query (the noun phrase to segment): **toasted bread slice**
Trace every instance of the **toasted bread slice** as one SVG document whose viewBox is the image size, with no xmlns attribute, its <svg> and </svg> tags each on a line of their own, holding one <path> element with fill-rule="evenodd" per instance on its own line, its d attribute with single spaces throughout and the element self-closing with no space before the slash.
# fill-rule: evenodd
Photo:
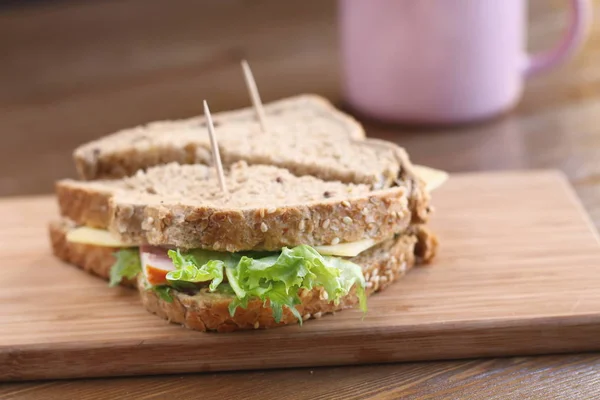
<svg viewBox="0 0 600 400">
<path fill-rule="evenodd" d="M 404 231 L 410 224 L 411 214 L 408 208 L 407 187 L 400 186 L 374 191 L 367 185 L 325 181 L 309 176 L 298 177 L 283 169 L 271 166 L 257 165 L 250 166 L 240 161 L 225 172 L 229 195 L 221 192 L 213 169 L 202 165 L 184 165 L 172 164 L 156 167 L 121 180 L 85 182 L 66 180 L 57 182 L 57 195 L 62 215 L 74 220 L 77 224 L 107 228 L 124 243 L 172 246 L 185 249 L 204 248 L 232 252 L 248 250 L 278 250 L 285 246 L 304 244 L 315 246 L 352 242 L 364 239 L 382 240 Z"/>
<path fill-rule="evenodd" d="M 264 305 L 259 299 L 251 300 L 246 308 L 238 308 L 233 316 L 229 315 L 228 306 L 234 295 L 217 292 L 212 293 L 205 289 L 192 296 L 172 290 L 171 292 L 172 302 L 167 302 L 159 298 L 155 292 L 146 289 L 145 277 L 141 273 L 138 277 L 138 287 L 144 308 L 173 323 L 181 324 L 188 328 L 203 331 L 231 332 L 236 330 L 261 329 L 296 323 L 296 319 L 288 309 L 284 308 L 283 319 L 277 324 L 273 318 L 271 307 Z M 415 263 L 414 248 L 417 238 L 413 235 L 404 235 L 384 242 L 349 260 L 361 266 L 367 282 L 367 295 L 382 290 L 405 274 Z M 336 305 L 325 298 L 322 288 L 315 288 L 311 290 L 303 290 L 300 294 L 301 304 L 296 307 L 305 320 L 312 318 L 318 318 L 327 313 L 354 307 L 359 303 L 354 289 Z"/>
</svg>

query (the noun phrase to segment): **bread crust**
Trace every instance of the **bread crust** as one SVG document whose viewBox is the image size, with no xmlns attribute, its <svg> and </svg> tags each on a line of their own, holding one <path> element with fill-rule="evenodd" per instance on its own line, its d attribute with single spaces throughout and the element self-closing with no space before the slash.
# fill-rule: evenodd
<svg viewBox="0 0 600 400">
<path fill-rule="evenodd" d="M 104 187 L 99 183 L 78 182 L 66 180 L 57 182 L 56 189 L 61 215 L 70 219 L 79 225 L 85 225 L 109 230 L 122 241 L 131 245 L 148 244 L 163 246 L 173 246 L 184 249 L 203 248 L 232 252 L 248 250 L 278 250 L 283 247 L 304 244 L 315 246 L 356 241 L 369 238 L 379 241 L 406 230 L 411 220 L 411 214 L 408 208 L 407 187 L 398 187 L 368 192 L 363 195 L 344 199 L 327 199 L 293 206 L 249 208 L 218 208 L 201 204 L 195 205 L 154 201 L 150 203 L 141 199 L 134 198 L 115 187 Z"/>
<path fill-rule="evenodd" d="M 64 261 L 80 268 L 87 272 L 102 278 L 108 280 L 110 276 L 110 270 L 115 261 L 114 254 L 120 248 L 106 247 L 68 242 L 66 236 L 69 230 L 75 228 L 75 223 L 65 219 L 54 221 L 49 224 L 48 228 L 53 252 L 56 257 Z M 135 280 L 124 279 L 120 284 L 128 287 L 135 287 Z"/>
<path fill-rule="evenodd" d="M 417 262 L 421 264 L 429 264 L 435 256 L 438 250 L 439 242 L 437 236 L 427 227 L 423 225 L 415 225 L 412 229 L 417 238 L 417 242 L 415 246 L 415 254 Z"/>
<path fill-rule="evenodd" d="M 366 140 L 362 140 L 361 143 L 368 146 L 384 148 L 393 151 L 400 167 L 398 175 L 395 179 L 395 185 L 406 187 L 408 195 L 409 208 L 412 214 L 411 221 L 412 224 L 423 224 L 428 221 L 431 210 L 429 205 L 430 195 L 426 188 L 425 182 L 420 179 L 414 170 L 413 165 L 405 149 L 396 145 L 396 144 L 385 140 L 373 138 L 367 138 Z"/>
<path fill-rule="evenodd" d="M 229 209 L 219 209 L 202 205 L 194 206 L 179 204 L 139 205 L 122 201 L 116 198 L 111 199 L 109 209 L 111 213 L 109 230 L 126 243 L 148 243 L 154 245 L 169 245 L 184 249 L 201 248 L 232 252 L 248 250 L 278 250 L 283 247 L 304 244 L 313 246 L 349 242 L 370 238 L 379 241 L 405 231 L 410 223 L 410 213 L 407 208 L 405 189 L 399 187 L 372 192 L 367 196 L 344 200 L 315 202 L 302 205 L 273 208 Z"/>
<path fill-rule="evenodd" d="M 141 273 L 138 277 L 138 287 L 143 305 L 149 311 L 173 323 L 180 324 L 190 329 L 205 331 L 227 332 L 252 329 L 264 329 L 296 323 L 296 317 L 285 307 L 282 319 L 278 324 L 273 318 L 271 308 L 265 305 L 258 299 L 250 301 L 246 309 L 238 308 L 233 317 L 229 314 L 228 306 L 233 297 L 229 295 L 205 291 L 193 296 L 171 290 L 172 302 L 167 302 L 158 297 L 154 291 L 145 289 L 145 279 Z M 352 259 L 361 265 L 367 282 L 367 295 L 383 290 L 406 273 L 415 264 L 414 249 L 417 239 L 414 235 L 406 235 L 390 239 Z M 301 304 L 296 307 L 305 320 L 312 318 L 319 318 L 327 313 L 355 307 L 359 302 L 354 289 L 336 305 L 329 301 L 324 297 L 322 288 L 315 288 L 311 290 L 302 290 L 300 294 Z"/>
<path fill-rule="evenodd" d="M 110 214 L 109 211 L 109 202 L 112 196 L 112 192 L 107 190 L 102 190 L 98 188 L 89 186 L 85 187 L 79 185 L 75 182 L 70 180 L 62 180 L 55 183 L 55 191 L 60 211 L 61 216 L 65 217 L 79 225 L 84 225 L 96 228 L 105 229 L 108 227 Z"/>
</svg>

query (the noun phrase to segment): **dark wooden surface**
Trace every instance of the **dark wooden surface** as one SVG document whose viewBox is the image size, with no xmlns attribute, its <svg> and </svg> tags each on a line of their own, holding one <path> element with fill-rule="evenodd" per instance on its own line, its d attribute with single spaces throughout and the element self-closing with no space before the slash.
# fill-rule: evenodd
<svg viewBox="0 0 600 400">
<path fill-rule="evenodd" d="M 249 58 L 265 101 L 300 92 L 316 92 L 340 102 L 334 3 L 321 1 L 285 2 L 274 0 L 181 1 L 169 2 L 130 0 L 77 3 L 17 8 L 0 13 L 0 195 L 44 193 L 51 191 L 53 179 L 74 174 L 69 155 L 73 146 L 113 130 L 154 119 L 183 117 L 200 113 L 200 101 L 206 97 L 215 111 L 248 104 L 238 63 L 241 57 Z M 20 383 L 0 385 L 0 399 L 31 398 L 234 398 L 401 398 L 599 398 L 600 354 L 574 355 L 293 370 L 157 377 Z M 600 224 L 600 28 L 594 24 L 591 38 L 576 59 L 559 69 L 529 82 L 520 105 L 509 116 L 483 124 L 447 129 L 420 129 L 365 123 L 371 135 L 391 139 L 407 147 L 415 161 L 455 171 L 557 167 L 566 173 L 596 224 Z M 564 0 L 531 0 L 529 42 L 533 50 L 551 45 L 564 28 Z"/>
<path fill-rule="evenodd" d="M 21 399 L 25 398 L 50 400 L 79 399 L 109 399 L 120 398 L 143 399 L 269 399 L 364 399 L 368 398 L 391 399 L 429 399 L 440 398 L 481 400 L 496 399 L 594 399 L 600 396 L 598 377 L 600 373 L 600 364 L 596 355 L 569 355 L 520 358 L 417 363 L 334 368 L 302 369 L 274 371 L 172 376 L 162 377 L 125 378 L 9 384 L 0 389 L 2 399 Z"/>
</svg>

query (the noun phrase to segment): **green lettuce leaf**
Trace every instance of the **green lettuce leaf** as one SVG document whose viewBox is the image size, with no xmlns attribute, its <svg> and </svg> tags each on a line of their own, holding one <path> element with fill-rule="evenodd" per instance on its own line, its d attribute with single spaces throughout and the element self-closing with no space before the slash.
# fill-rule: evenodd
<svg viewBox="0 0 600 400">
<path fill-rule="evenodd" d="M 215 290 L 223 280 L 224 275 L 223 270 L 225 263 L 223 260 L 209 258 L 205 255 L 200 255 L 198 251 L 186 254 L 182 254 L 179 250 L 169 250 L 168 255 L 178 269 L 174 271 L 169 272 L 166 277 L 168 281 L 175 284 L 178 282 L 189 282 L 194 283 L 211 281 L 209 287 L 211 291 Z"/>
<path fill-rule="evenodd" d="M 158 295 L 158 297 L 167 302 L 170 303 L 174 300 L 173 299 L 170 293 L 172 289 L 168 286 L 154 286 L 150 288 Z"/>
<path fill-rule="evenodd" d="M 167 302 L 170 303 L 174 300 L 173 299 L 171 295 L 171 289 L 173 289 L 169 286 L 162 285 L 158 286 L 154 286 L 152 285 L 144 279 L 144 289 L 148 291 L 154 291 L 157 295 L 158 297 Z"/>
<path fill-rule="evenodd" d="M 134 279 L 141 270 L 141 263 L 138 248 L 128 248 L 126 249 L 122 249 L 115 253 L 116 262 L 111 268 L 109 286 L 113 287 L 119 284 L 123 278 Z"/>
<path fill-rule="evenodd" d="M 273 311 L 274 319 L 276 323 L 280 322 L 283 315 L 283 306 L 289 308 L 293 315 L 297 318 L 301 326 L 302 323 L 302 317 L 299 312 L 295 307 L 297 305 L 301 303 L 300 299 L 298 296 L 297 291 L 292 293 L 288 293 L 288 290 L 283 283 L 276 283 L 268 292 L 267 298 Z"/>
<path fill-rule="evenodd" d="M 356 286 L 356 293 L 359 300 L 359 307 L 363 312 L 367 312 L 367 306 L 365 289 L 366 283 L 360 266 L 354 263 L 344 259 L 330 256 L 324 256 L 328 264 L 339 269 L 341 273 L 341 281 L 343 285 L 343 293 L 349 292 L 352 286 Z"/>
<path fill-rule="evenodd" d="M 283 307 L 287 307 L 301 324 L 302 317 L 295 307 L 301 302 L 298 296 L 299 289 L 311 290 L 315 287 L 323 287 L 331 301 L 337 304 L 343 296 L 347 295 L 352 287 L 355 286 L 361 309 L 366 312 L 365 282 L 360 266 L 340 258 L 320 255 L 314 248 L 304 245 L 291 248 L 283 248 L 281 252 L 273 254 L 255 253 L 236 254 L 197 250 L 183 254 L 177 250 L 168 252 L 178 270 L 167 273 L 167 278 L 171 286 L 175 287 L 185 282 L 197 283 L 211 281 L 210 290 L 214 292 L 223 281 L 223 272 L 227 277 L 228 285 L 235 295 L 235 299 L 229 304 L 229 311 L 232 316 L 238 307 L 246 308 L 250 299 L 258 298 L 271 307 L 275 321 L 280 322 L 283 315 Z"/>
</svg>

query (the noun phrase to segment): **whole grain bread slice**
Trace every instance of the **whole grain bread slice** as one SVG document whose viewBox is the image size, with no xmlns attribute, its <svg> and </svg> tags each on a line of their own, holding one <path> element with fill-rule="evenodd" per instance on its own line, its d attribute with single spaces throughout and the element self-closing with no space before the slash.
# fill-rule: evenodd
<svg viewBox="0 0 600 400">
<path fill-rule="evenodd" d="M 68 263 L 76 266 L 87 272 L 102 278 L 108 280 L 110 276 L 110 271 L 115 261 L 114 253 L 120 248 L 98 246 L 87 244 L 75 243 L 67 241 L 67 233 L 76 227 L 75 223 L 67 219 L 60 220 L 51 222 L 48 227 L 51 241 L 52 251 L 56 257 Z M 136 281 L 124 278 L 120 283 L 125 286 L 134 287 Z"/>
<path fill-rule="evenodd" d="M 315 95 L 301 95 L 265 104 L 264 108 L 269 124 L 269 132 L 262 133 L 253 109 L 249 108 L 213 114 L 213 118 L 219 138 L 222 161 L 227 164 L 242 160 L 255 164 L 269 164 L 285 167 L 300 175 L 308 174 L 319 166 L 313 162 L 322 162 L 319 158 L 324 146 L 346 147 L 345 141 L 364 139 L 365 135 L 361 125 L 351 117 L 337 110 L 325 99 Z M 204 115 L 183 120 L 153 122 L 143 126 L 126 129 L 78 147 L 74 153 L 74 159 L 80 177 L 87 180 L 124 177 L 134 174 L 137 170 L 171 162 L 212 164 L 212 159 Z M 343 164 L 333 165 L 328 168 L 337 168 L 336 171 L 322 171 L 326 174 L 350 175 L 352 171 L 342 169 Z M 365 179 L 364 173 L 353 171 Z M 288 154 L 293 149 L 296 154 Z"/>
<path fill-rule="evenodd" d="M 271 308 L 258 299 L 250 301 L 246 308 L 238 308 L 233 316 L 229 315 L 228 306 L 233 299 L 233 295 L 216 292 L 212 293 L 203 288 L 197 295 L 191 295 L 171 290 L 172 302 L 167 302 L 158 297 L 154 291 L 148 290 L 144 275 L 138 274 L 138 287 L 144 307 L 149 311 L 173 323 L 180 324 L 190 329 L 205 331 L 229 332 L 238 330 L 263 329 L 297 323 L 296 319 L 288 309 L 284 308 L 282 320 L 277 324 L 273 318 Z M 414 248 L 417 238 L 413 235 L 403 235 L 383 242 L 350 260 L 361 266 L 367 282 L 367 294 L 369 295 L 382 290 L 404 275 L 415 263 Z M 354 307 L 359 303 L 354 288 L 337 305 L 327 300 L 322 288 L 315 288 L 311 290 L 303 290 L 299 295 L 302 303 L 296 306 L 304 320 L 321 318 L 324 314 Z"/>
<path fill-rule="evenodd" d="M 414 173 L 409 159 L 404 149 L 392 143 L 374 139 L 366 139 L 361 125 L 349 116 L 335 109 L 326 99 L 313 95 L 301 95 L 264 105 L 270 128 L 267 132 L 262 132 L 251 108 L 215 114 L 214 120 L 217 131 L 222 162 L 226 166 L 242 160 L 250 164 L 272 165 L 287 169 L 297 176 L 310 175 L 321 179 L 369 185 L 376 190 L 398 185 L 409 188 L 409 198 L 414 223 L 425 223 L 428 213 L 428 196 L 424 185 Z M 89 180 L 130 176 L 139 170 L 172 162 L 183 164 L 200 164 L 211 165 L 213 161 L 204 116 L 185 120 L 153 122 L 147 125 L 121 131 L 81 146 L 74 151 L 74 159 L 81 178 Z"/>
<path fill-rule="evenodd" d="M 218 251 L 277 250 L 283 247 L 304 244 L 315 246 L 357 241 L 370 238 L 378 241 L 404 231 L 410 224 L 411 214 L 408 208 L 407 188 L 399 186 L 381 190 L 373 190 L 367 185 L 325 181 L 309 176 L 297 177 L 285 169 L 262 165 L 248 165 L 244 162 L 238 162 L 225 171 L 229 194 L 221 192 L 213 169 L 202 165 L 186 165 L 170 164 L 139 172 L 134 176 L 119 180 L 86 182 L 68 180 L 58 181 L 56 188 L 61 214 L 80 224 L 110 229 L 122 242 L 134 244 L 144 243 L 182 248 L 211 248 Z"/>
</svg>

